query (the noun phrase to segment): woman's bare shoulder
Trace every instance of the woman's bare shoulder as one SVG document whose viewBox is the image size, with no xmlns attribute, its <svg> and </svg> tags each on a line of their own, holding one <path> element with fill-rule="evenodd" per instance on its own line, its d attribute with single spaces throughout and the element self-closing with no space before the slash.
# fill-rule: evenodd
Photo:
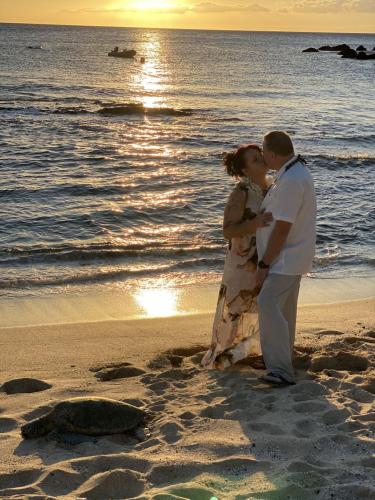
<svg viewBox="0 0 375 500">
<path fill-rule="evenodd" d="M 233 188 L 229 195 L 228 200 L 229 203 L 242 203 L 243 201 L 246 197 L 246 188 L 243 183 L 239 182 L 233 187 Z"/>
</svg>

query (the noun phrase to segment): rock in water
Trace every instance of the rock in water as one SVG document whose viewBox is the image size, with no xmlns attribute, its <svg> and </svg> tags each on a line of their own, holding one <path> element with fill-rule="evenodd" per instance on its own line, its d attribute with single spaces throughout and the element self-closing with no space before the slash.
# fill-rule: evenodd
<svg viewBox="0 0 375 500">
<path fill-rule="evenodd" d="M 301 52 L 308 53 L 319 52 L 319 50 L 315 48 L 311 47 L 306 49 L 305 49 Z"/>
<path fill-rule="evenodd" d="M 340 51 L 350 49 L 350 46 L 346 44 L 339 44 L 341 45 L 331 46 L 323 46 L 318 49 L 321 51 Z"/>
<path fill-rule="evenodd" d="M 357 57 L 357 53 L 354 49 L 348 48 L 350 49 L 341 50 L 343 51 L 338 52 L 338 55 L 341 55 L 343 59 L 344 58 L 356 59 Z"/>
<path fill-rule="evenodd" d="M 24 425 L 21 429 L 21 433 L 24 438 L 35 438 L 45 435 L 54 430 L 79 433 L 85 435 L 96 436 L 121 433 L 131 431 L 144 423 L 147 417 L 147 413 L 143 410 L 132 405 L 111 399 L 94 398 L 75 398 L 63 401 L 59 403 L 46 415 Z"/>
</svg>

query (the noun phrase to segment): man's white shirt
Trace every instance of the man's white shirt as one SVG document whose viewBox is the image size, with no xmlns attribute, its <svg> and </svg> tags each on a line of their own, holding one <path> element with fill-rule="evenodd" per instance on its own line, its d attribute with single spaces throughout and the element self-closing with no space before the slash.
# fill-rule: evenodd
<svg viewBox="0 0 375 500">
<path fill-rule="evenodd" d="M 316 200 L 313 179 L 307 167 L 301 162 L 297 162 L 288 169 L 288 165 L 296 160 L 295 156 L 283 166 L 276 174 L 274 183 L 270 188 L 263 201 L 260 209 L 273 214 L 273 222 L 268 226 L 257 230 L 256 235 L 258 256 L 261 261 L 267 248 L 268 241 L 277 220 L 293 223 L 287 239 L 279 255 L 272 263 L 269 272 L 287 275 L 296 275 L 305 274 L 310 271 L 315 253 L 316 233 Z"/>
</svg>

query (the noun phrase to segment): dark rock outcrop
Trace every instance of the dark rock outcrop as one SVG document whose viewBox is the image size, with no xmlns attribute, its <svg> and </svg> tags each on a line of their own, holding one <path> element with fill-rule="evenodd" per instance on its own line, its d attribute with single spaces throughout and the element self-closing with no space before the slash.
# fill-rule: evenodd
<svg viewBox="0 0 375 500">
<path fill-rule="evenodd" d="M 341 55 L 343 59 L 344 58 L 356 59 L 357 57 L 357 52 L 353 49 L 349 48 L 344 50 L 343 50 L 339 52 L 338 51 L 338 55 Z"/>
<path fill-rule="evenodd" d="M 320 47 L 319 50 L 320 51 L 337 51 L 335 52 L 342 51 L 348 49 L 350 49 L 350 46 L 346 44 L 339 44 L 341 45 L 332 46 L 328 46 L 328 45 Z"/>
<path fill-rule="evenodd" d="M 341 45 L 332 46 L 326 45 L 319 48 L 319 51 L 324 51 L 337 52 L 342 58 L 362 60 L 375 59 L 375 53 L 370 53 L 375 51 L 375 46 L 373 51 L 369 51 L 362 45 L 358 46 L 356 50 L 352 49 L 349 45 L 345 44 L 339 44 Z M 303 52 L 317 52 L 318 50 L 311 47 L 302 51 Z"/>
<path fill-rule="evenodd" d="M 311 47 L 310 48 L 304 49 L 302 52 L 310 53 L 319 52 L 319 50 L 315 48 Z"/>
</svg>

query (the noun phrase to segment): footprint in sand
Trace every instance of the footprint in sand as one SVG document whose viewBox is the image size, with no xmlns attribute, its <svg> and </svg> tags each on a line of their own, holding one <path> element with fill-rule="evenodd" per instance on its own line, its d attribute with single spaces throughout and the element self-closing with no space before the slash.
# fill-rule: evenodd
<svg viewBox="0 0 375 500">
<path fill-rule="evenodd" d="M 10 431 L 14 429 L 18 426 L 18 423 L 16 419 L 5 417 L 0 417 L 0 433 L 5 433 Z"/>
<path fill-rule="evenodd" d="M 175 443 L 180 440 L 183 434 L 184 429 L 185 428 L 180 425 L 174 422 L 168 422 L 161 426 L 160 431 L 162 432 L 163 440 L 170 444 Z"/>
<path fill-rule="evenodd" d="M 189 422 L 197 417 L 197 415 L 190 411 L 185 411 L 179 415 L 179 418 L 185 421 L 187 421 Z"/>
<path fill-rule="evenodd" d="M 157 402 L 150 404 L 148 407 L 150 411 L 155 412 L 155 413 L 160 412 L 164 410 L 166 406 L 164 402 Z"/>
<path fill-rule="evenodd" d="M 361 387 L 363 389 L 372 394 L 375 394 L 375 377 L 370 377 L 369 375 Z"/>
<path fill-rule="evenodd" d="M 157 381 L 153 383 L 149 385 L 148 384 L 148 389 L 154 393 L 158 395 L 162 395 L 163 394 L 171 387 L 169 383 L 165 381 Z"/>
<path fill-rule="evenodd" d="M 296 420 L 295 426 L 294 435 L 298 437 L 309 438 L 315 433 L 318 431 L 318 427 L 317 422 L 311 419 L 302 419 L 297 421 Z"/>
<path fill-rule="evenodd" d="M 36 485 L 39 488 L 45 493 L 54 496 L 60 496 L 69 494 L 81 485 L 82 481 L 81 475 L 76 472 L 59 469 L 55 469 L 49 471 L 43 475 Z"/>
<path fill-rule="evenodd" d="M 7 394 L 28 393 L 43 391 L 51 388 L 52 385 L 44 381 L 36 379 L 30 378 L 20 378 L 7 381 L 0 387 L 0 391 L 1 390 Z"/>
<path fill-rule="evenodd" d="M 344 335 L 344 332 L 336 330 L 321 330 L 316 333 L 319 336 L 339 336 Z"/>
<path fill-rule="evenodd" d="M 368 499 L 375 498 L 375 487 L 368 486 L 357 484 L 344 484 L 339 486 L 331 487 L 329 491 L 331 492 L 331 498 L 344 499 L 363 500 Z"/>
<path fill-rule="evenodd" d="M 263 422 L 261 423 L 252 423 L 248 425 L 247 426 L 248 430 L 251 431 L 259 432 L 263 434 L 278 435 L 284 435 L 285 431 L 280 427 L 274 424 Z"/>
<path fill-rule="evenodd" d="M 294 401 L 307 401 L 313 399 L 317 397 L 326 395 L 328 391 L 325 387 L 316 382 L 308 381 L 304 382 L 301 382 L 297 385 L 291 388 L 290 391 L 293 396 Z"/>
<path fill-rule="evenodd" d="M 337 426 L 337 430 L 347 433 L 355 432 L 362 429 L 366 428 L 366 426 L 356 421 L 347 421 Z"/>
<path fill-rule="evenodd" d="M 222 405 L 217 405 L 219 406 L 212 406 L 202 409 L 199 416 L 204 417 L 211 419 L 222 419 L 224 418 L 224 414 L 227 408 Z"/>
<path fill-rule="evenodd" d="M 157 377 L 160 379 L 166 379 L 176 381 L 182 381 L 191 379 L 194 374 L 196 374 L 196 370 L 194 369 L 189 369 L 185 370 L 181 369 L 172 369 L 165 371 L 158 374 Z"/>
<path fill-rule="evenodd" d="M 8 473 L 4 474 L 0 474 L 0 495 L 2 490 L 13 488 L 20 488 L 28 485 L 34 483 L 40 476 L 42 472 L 38 469 L 27 469 L 17 472 Z"/>
<path fill-rule="evenodd" d="M 323 411 L 327 409 L 327 403 L 316 401 L 306 401 L 308 402 L 298 403 L 292 406 L 292 411 L 294 411 L 298 413 L 306 413 L 306 414 Z"/>
<path fill-rule="evenodd" d="M 359 403 L 373 403 L 375 398 L 373 394 L 364 389 L 360 387 L 355 387 L 354 385 L 354 387 L 346 391 L 345 390 L 345 395 L 351 399 Z"/>
<path fill-rule="evenodd" d="M 320 355 L 312 358 L 311 363 L 310 369 L 314 372 L 320 372 L 325 369 L 331 369 L 341 371 L 365 371 L 368 367 L 368 360 L 363 356 L 358 355 L 349 353 L 349 352 L 342 351 L 340 352 L 334 353 L 327 355 Z"/>
<path fill-rule="evenodd" d="M 101 381 L 109 381 L 117 379 L 136 377 L 142 375 L 146 373 L 145 371 L 139 368 L 133 366 L 129 363 L 125 362 L 124 363 L 112 364 L 100 367 L 89 369 L 94 372 L 95 372 L 95 376 Z"/>
<path fill-rule="evenodd" d="M 289 482 L 295 483 L 297 485 L 303 488 L 316 488 L 325 486 L 330 483 L 324 476 L 313 471 L 307 472 L 299 472 L 293 473 L 288 475 L 287 480 Z M 297 498 L 303 498 L 298 496 Z M 291 498 L 296 498 L 294 497 L 288 497 Z M 284 498 L 283 496 L 279 498 Z"/>
<path fill-rule="evenodd" d="M 363 335 L 373 339 L 375 339 L 375 331 L 373 330 L 369 330 L 371 331 L 364 332 Z"/>
<path fill-rule="evenodd" d="M 344 408 L 342 409 L 333 409 L 326 412 L 322 415 L 321 419 L 324 424 L 328 426 L 339 424 L 343 422 L 348 418 L 349 418 L 351 414 L 348 409 Z"/>
<path fill-rule="evenodd" d="M 200 362 L 204 354 L 207 349 L 203 346 L 196 346 L 175 348 L 167 351 L 157 356 L 148 363 L 148 367 L 152 369 L 161 369 L 170 367 L 175 368 L 179 368 L 185 363 L 191 362 L 193 364 L 199 365 Z"/>
<path fill-rule="evenodd" d="M 369 468 L 371 468 L 375 469 L 375 456 L 371 457 L 365 458 L 360 461 L 362 466 Z"/>
<path fill-rule="evenodd" d="M 102 500 L 106 498 L 133 498 L 142 494 L 146 486 L 146 482 L 142 474 L 137 472 L 125 469 L 116 469 L 114 470 L 98 474 L 92 477 L 87 481 L 75 492 L 76 498 L 86 498 L 90 500 Z"/>
</svg>

